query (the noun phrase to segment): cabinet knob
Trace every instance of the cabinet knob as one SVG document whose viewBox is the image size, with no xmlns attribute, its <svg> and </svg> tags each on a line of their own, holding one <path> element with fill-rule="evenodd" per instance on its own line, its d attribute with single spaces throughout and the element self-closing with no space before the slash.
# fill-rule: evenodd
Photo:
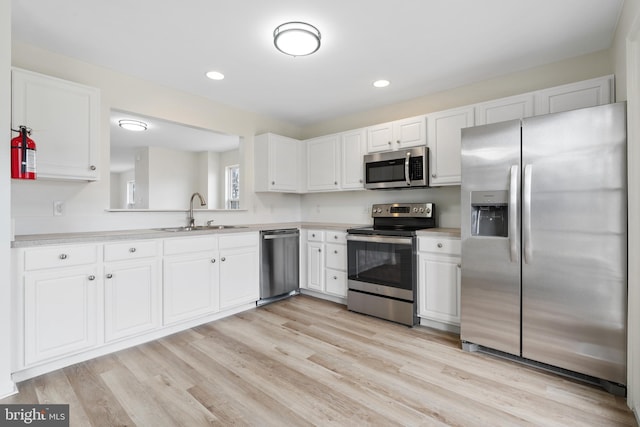
<svg viewBox="0 0 640 427">
<path fill-rule="evenodd" d="M 461 264 L 457 264 L 457 267 L 460 268 L 461 268 Z"/>
<path fill-rule="evenodd" d="M 312 235 L 312 237 L 314 237 L 315 239 L 316 236 L 314 232 Z"/>
<path fill-rule="evenodd" d="M 91 281 L 95 280 L 96 277 L 94 275 L 90 275 L 89 277 L 88 275 L 88 280 Z"/>
<path fill-rule="evenodd" d="M 130 253 L 134 253 L 136 252 L 136 248 L 134 247 L 130 248 L 129 251 Z"/>
<path fill-rule="evenodd" d="M 359 183 L 363 183 L 363 180 L 361 179 L 359 179 Z"/>
<path fill-rule="evenodd" d="M 393 143 L 390 141 L 388 141 L 388 145 L 391 145 Z"/>
<path fill-rule="evenodd" d="M 95 171 L 97 169 L 95 165 L 91 165 L 90 168 L 90 170 Z"/>
<path fill-rule="evenodd" d="M 336 239 L 337 241 L 338 237 L 337 235 L 336 235 L 334 235 L 334 239 Z"/>
<path fill-rule="evenodd" d="M 216 261 L 216 259 L 211 259 L 211 263 L 215 263 Z"/>
<path fill-rule="evenodd" d="M 432 174 L 431 176 L 432 178 L 436 178 L 437 175 L 436 174 Z"/>
<path fill-rule="evenodd" d="M 222 262 L 226 261 L 226 259 L 227 258 L 223 257 L 221 259 Z"/>
<path fill-rule="evenodd" d="M 271 184 L 274 185 L 275 185 L 275 181 L 272 181 Z"/>
<path fill-rule="evenodd" d="M 402 142 L 399 140 L 397 140 L 396 143 L 399 144 Z"/>
<path fill-rule="evenodd" d="M 321 251 L 321 249 L 318 249 L 319 254 Z"/>
<path fill-rule="evenodd" d="M 113 276 L 113 274 L 109 273 L 110 274 L 106 274 L 106 278 L 109 279 L 111 279 Z"/>
<path fill-rule="evenodd" d="M 334 250 L 334 254 L 338 254 L 338 251 L 336 250 Z"/>
<path fill-rule="evenodd" d="M 68 255 L 63 253 L 59 255 L 59 259 L 64 260 L 68 258 Z"/>
<path fill-rule="evenodd" d="M 441 243 L 437 243 L 437 247 L 440 248 L 444 247 L 443 246 L 443 244 Z"/>
<path fill-rule="evenodd" d="M 338 185 L 337 181 L 334 181 L 334 185 Z"/>
<path fill-rule="evenodd" d="M 337 280 L 337 276 L 333 276 L 333 280 Z"/>
</svg>

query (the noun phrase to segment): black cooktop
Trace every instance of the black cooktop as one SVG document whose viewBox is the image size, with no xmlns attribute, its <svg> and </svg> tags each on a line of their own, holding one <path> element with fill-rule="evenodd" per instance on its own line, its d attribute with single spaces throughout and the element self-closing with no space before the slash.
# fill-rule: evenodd
<svg viewBox="0 0 640 427">
<path fill-rule="evenodd" d="M 404 236 L 411 237 L 416 235 L 416 231 L 430 227 L 375 227 L 371 226 L 371 227 L 354 228 L 346 230 L 348 234 L 361 235 L 370 235 L 393 236 Z"/>
</svg>

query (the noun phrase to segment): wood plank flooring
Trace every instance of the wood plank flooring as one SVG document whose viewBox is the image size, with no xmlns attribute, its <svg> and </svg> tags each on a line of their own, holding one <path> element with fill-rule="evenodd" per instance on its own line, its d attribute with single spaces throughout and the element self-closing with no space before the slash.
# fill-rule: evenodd
<svg viewBox="0 0 640 427">
<path fill-rule="evenodd" d="M 56 371 L 18 384 L 20 394 L 4 399 L 0 403 L 70 403 L 71 426 L 204 426 L 208 425 L 291 426 L 319 425 L 324 426 L 364 425 L 381 426 L 637 426 L 623 398 L 615 397 L 597 388 L 490 356 L 463 352 L 456 336 L 421 327 L 411 328 L 349 312 L 343 306 L 305 296 L 298 296 L 185 331 L 165 338 Z"/>
</svg>

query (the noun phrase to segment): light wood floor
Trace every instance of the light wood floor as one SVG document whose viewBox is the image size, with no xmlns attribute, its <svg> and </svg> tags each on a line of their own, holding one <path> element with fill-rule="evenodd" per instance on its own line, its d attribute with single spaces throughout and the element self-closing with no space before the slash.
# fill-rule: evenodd
<svg viewBox="0 0 640 427">
<path fill-rule="evenodd" d="M 0 403 L 70 403 L 71 426 L 169 426 L 240 425 L 265 426 L 331 425 L 512 426 L 532 425 L 553 426 L 636 426 L 635 419 L 622 398 L 615 397 L 599 389 L 493 357 L 462 352 L 457 337 L 422 327 L 411 328 L 349 312 L 343 306 L 305 296 L 297 296 L 139 346 L 50 373 L 18 384 L 21 393 Z"/>
</svg>

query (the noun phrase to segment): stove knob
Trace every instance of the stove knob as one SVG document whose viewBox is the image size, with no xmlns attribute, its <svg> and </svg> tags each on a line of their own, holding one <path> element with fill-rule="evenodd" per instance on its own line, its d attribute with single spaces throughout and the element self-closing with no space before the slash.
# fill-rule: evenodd
<svg viewBox="0 0 640 427">
<path fill-rule="evenodd" d="M 426 208 L 426 213 L 429 214 L 431 213 L 431 209 L 430 208 Z"/>
<path fill-rule="evenodd" d="M 413 208 L 414 213 L 417 213 L 418 212 L 418 208 L 416 207 Z"/>
<path fill-rule="evenodd" d="M 419 209 L 420 213 L 424 213 L 424 208 L 420 207 L 422 208 Z"/>
</svg>

